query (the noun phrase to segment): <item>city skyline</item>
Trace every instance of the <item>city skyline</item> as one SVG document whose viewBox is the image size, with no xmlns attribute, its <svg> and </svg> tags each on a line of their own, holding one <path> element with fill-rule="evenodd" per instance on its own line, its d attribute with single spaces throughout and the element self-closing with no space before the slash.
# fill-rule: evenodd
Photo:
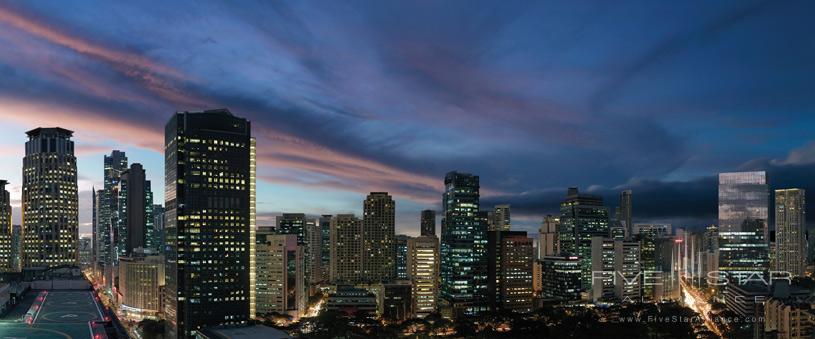
<svg viewBox="0 0 815 339">
<path fill-rule="evenodd" d="M 790 188 L 815 189 L 807 174 L 815 170 L 815 147 L 809 132 L 815 121 L 810 100 L 813 50 L 804 29 L 809 3 L 718 3 L 701 11 L 679 3 L 658 13 L 629 2 L 610 12 L 545 4 L 460 6 L 456 4 L 392 4 L 358 8 L 345 4 L 278 4 L 274 7 L 238 8 L 205 4 L 178 4 L 192 9 L 185 19 L 192 28 L 209 19 L 212 28 L 172 33 L 159 24 L 175 17 L 171 8 L 76 4 L 75 15 L 52 9 L 53 3 L 35 1 L 0 5 L 0 41 L 10 47 L 0 54 L 0 116 L 8 123 L 0 142 L 0 178 L 9 180 L 15 223 L 20 223 L 21 163 L 25 131 L 38 127 L 61 127 L 76 131 L 81 233 L 90 233 L 92 188 L 102 189 L 102 156 L 115 148 L 126 152 L 131 161 L 144 164 L 149 181 L 162 182 L 162 125 L 174 112 L 225 107 L 253 122 L 258 130 L 258 224 L 271 225 L 277 213 L 363 214 L 359 203 L 369 192 L 388 191 L 397 202 L 396 232 L 418 235 L 420 210 L 441 210 L 442 176 L 449 170 L 469 172 L 482 177 L 482 206 L 512 205 L 513 226 L 535 235 L 544 215 L 556 212 L 568 186 L 602 196 L 612 208 L 621 189 L 632 189 L 636 222 L 667 220 L 697 229 L 716 220 L 716 173 L 758 169 L 767 171 L 771 189 Z M 612 33 L 640 34 L 639 48 L 627 49 L 599 44 L 609 38 L 607 27 L 616 27 Z M 650 33 L 630 32 L 639 25 L 659 22 Z M 421 13 L 420 18 L 387 19 L 400 12 Z M 226 63 L 226 51 L 253 46 Z M 156 201 L 163 201 L 163 187 L 154 187 Z M 276 25 L 264 24 L 265 16 L 280 19 Z M 445 13 L 464 10 L 461 18 Z M 603 25 L 580 24 L 599 20 Z"/>
</svg>

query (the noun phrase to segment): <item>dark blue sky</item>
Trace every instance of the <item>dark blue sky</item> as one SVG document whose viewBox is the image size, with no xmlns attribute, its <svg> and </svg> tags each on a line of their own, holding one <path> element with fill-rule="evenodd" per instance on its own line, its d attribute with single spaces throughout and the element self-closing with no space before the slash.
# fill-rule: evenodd
<svg viewBox="0 0 815 339">
<path fill-rule="evenodd" d="M 0 116 L 8 126 L 0 139 L 0 175 L 18 184 L 24 129 L 55 124 L 77 131 L 84 223 L 89 222 L 90 188 L 101 183 L 101 155 L 115 147 L 129 151 L 131 161 L 143 162 L 155 183 L 162 183 L 161 128 L 173 111 L 225 107 L 253 121 L 260 151 L 260 209 L 267 217 L 281 211 L 315 213 L 359 212 L 364 192 L 391 191 L 398 201 L 400 232 L 417 233 L 419 209 L 439 207 L 444 172 L 457 169 L 481 175 L 485 204 L 511 202 L 519 225 L 532 231 L 546 212 L 554 212 L 568 185 L 613 198 L 620 189 L 634 188 L 636 220 L 670 220 L 681 225 L 699 226 L 716 218 L 716 172 L 746 169 L 768 169 L 774 186 L 813 187 L 815 114 L 815 42 L 811 20 L 815 3 L 808 1 L 627 2 L 501 1 L 357 1 L 155 2 L 25 1 L 0 4 Z M 162 186 L 154 184 L 160 202 Z"/>
</svg>

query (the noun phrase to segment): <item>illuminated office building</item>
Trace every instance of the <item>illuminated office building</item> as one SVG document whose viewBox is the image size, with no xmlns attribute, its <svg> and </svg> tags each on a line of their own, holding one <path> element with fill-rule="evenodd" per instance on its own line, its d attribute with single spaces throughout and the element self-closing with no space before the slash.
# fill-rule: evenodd
<svg viewBox="0 0 815 339">
<path fill-rule="evenodd" d="M 331 219 L 330 226 L 330 280 L 333 284 L 354 284 L 362 282 L 362 259 L 363 252 L 362 229 L 362 221 L 351 214 L 338 214 Z"/>
<path fill-rule="evenodd" d="M 80 237 L 78 243 L 78 262 L 81 267 L 85 267 L 91 265 L 92 247 L 92 239 L 88 237 Z"/>
<path fill-rule="evenodd" d="M 509 231 L 511 227 L 511 222 L 510 205 L 506 204 L 502 204 L 500 205 L 496 205 L 493 210 L 491 216 L 490 228 L 489 231 Z"/>
<path fill-rule="evenodd" d="M 73 131 L 58 128 L 37 128 L 27 132 L 28 140 L 25 145 L 25 156 L 23 160 L 22 212 L 23 216 L 23 267 L 49 267 L 77 264 L 78 228 L 78 200 L 76 159 L 74 155 L 74 143 L 71 139 Z"/>
<path fill-rule="evenodd" d="M 375 283 L 382 282 L 388 282 L 394 280 L 396 271 L 394 246 L 395 242 L 395 202 L 387 192 L 372 192 L 366 198 L 363 205 L 363 276 L 367 281 Z"/>
<path fill-rule="evenodd" d="M 560 253 L 559 247 L 558 230 L 560 223 L 560 218 L 549 215 L 547 215 L 544 219 L 544 220 L 539 230 L 538 243 L 537 251 L 538 249 L 538 259 L 541 259 L 547 256 L 554 256 Z"/>
<path fill-rule="evenodd" d="M 10 194 L 4 187 L 9 183 L 5 180 L 0 180 L 0 272 L 10 272 L 15 271 L 13 267 L 13 262 L 12 241 L 13 237 L 12 214 L 12 210 L 10 202 Z"/>
<path fill-rule="evenodd" d="M 547 256 L 542 259 L 542 288 L 541 293 L 542 297 L 566 302 L 573 301 L 577 301 L 581 299 L 582 280 L 581 261 L 577 256 L 571 255 L 565 256 Z"/>
<path fill-rule="evenodd" d="M 398 234 L 395 238 L 395 275 L 396 279 L 401 280 L 408 279 L 408 268 L 407 264 L 408 256 L 408 242 L 411 237 L 406 235 Z"/>
<path fill-rule="evenodd" d="M 128 319 L 138 321 L 145 318 L 158 319 L 162 310 L 162 291 L 165 285 L 165 260 L 163 256 L 145 256 L 140 253 L 132 253 L 134 256 L 120 257 L 118 265 L 119 273 L 119 282 L 118 287 L 120 312 Z"/>
<path fill-rule="evenodd" d="M 532 239 L 528 237 L 526 232 L 520 231 L 489 231 L 487 238 L 488 276 L 487 285 L 489 304 L 492 310 L 508 310 L 518 312 L 528 312 L 532 310 L 533 288 L 533 270 L 534 252 Z"/>
<path fill-rule="evenodd" d="M 412 305 L 413 311 L 417 317 L 424 317 L 437 311 L 438 304 L 439 292 L 438 287 L 440 258 L 439 257 L 439 242 L 437 237 L 431 235 L 407 239 L 407 263 L 409 280 L 411 281 L 412 291 Z"/>
<path fill-rule="evenodd" d="M 776 249 L 775 253 L 776 263 L 775 270 L 789 272 L 793 277 L 804 276 L 806 263 L 806 252 L 807 248 L 806 244 L 805 191 L 802 189 L 780 189 L 775 191 L 775 221 L 776 225 L 775 238 Z"/>
<path fill-rule="evenodd" d="M 592 238 L 597 236 L 604 237 L 609 237 L 609 221 L 608 210 L 604 205 L 601 197 L 590 195 L 580 194 L 577 188 L 569 188 L 566 200 L 561 203 L 560 208 L 561 213 L 559 237 L 561 253 L 577 255 L 581 259 L 583 276 L 581 280 L 584 290 L 590 290 L 592 283 Z"/>
<path fill-rule="evenodd" d="M 116 234 L 118 210 L 118 194 L 117 190 L 122 173 L 128 169 L 128 160 L 125 153 L 117 150 L 113 150 L 110 155 L 105 155 L 103 161 L 104 168 L 103 177 L 103 189 L 96 191 L 94 212 L 96 216 L 94 228 L 97 266 L 101 267 L 105 273 L 105 277 L 113 277 L 112 264 L 115 259 L 116 251 L 114 246 L 118 243 L 111 237 Z"/>
<path fill-rule="evenodd" d="M 436 214 L 434 210 L 421 210 L 420 229 L 420 235 L 425 236 L 435 236 L 436 232 Z"/>
<path fill-rule="evenodd" d="M 150 181 L 146 180 L 145 171 L 141 164 L 135 163 L 127 170 L 121 173 L 116 190 L 118 193 L 117 230 L 115 238 L 117 258 L 131 255 L 137 248 L 148 249 L 155 252 L 159 249 L 154 242 L 153 198 Z"/>
<path fill-rule="evenodd" d="M 165 142 L 165 225 L 167 254 L 166 263 L 166 295 L 165 312 L 168 337 L 188 337 L 202 327 L 245 324 L 249 320 L 250 304 L 250 243 L 254 242 L 252 225 L 251 204 L 253 143 L 249 121 L 232 115 L 227 109 L 199 112 L 180 112 L 175 114 L 166 125 Z"/>
<path fill-rule="evenodd" d="M 276 228 L 278 234 L 291 234 L 296 235 L 298 244 L 304 248 L 305 276 L 309 286 L 317 284 L 321 279 L 321 260 L 320 256 L 321 240 L 321 232 L 318 228 L 317 220 L 309 218 L 303 213 L 284 213 L 276 218 Z"/>
<path fill-rule="evenodd" d="M 768 269 L 769 261 L 768 232 L 767 225 L 769 198 L 768 186 L 765 172 L 719 173 L 719 203 L 718 207 L 719 225 L 719 270 L 723 272 L 733 281 L 738 281 L 748 277 L 762 277 Z"/>
<path fill-rule="evenodd" d="M 260 227 L 256 233 L 256 295 L 256 315 L 260 316 L 272 313 L 288 314 L 297 320 L 305 311 L 306 293 L 303 260 L 304 251 L 303 246 L 298 244 L 295 234 L 277 234 L 268 228 Z"/>
<path fill-rule="evenodd" d="M 486 242 L 487 224 L 479 215 L 480 188 L 479 177 L 471 174 L 453 171 L 446 174 L 444 183 L 442 232 L 441 233 L 441 283 L 440 290 L 443 312 L 447 317 L 456 314 L 477 314 L 488 310 L 487 299 L 487 269 Z"/>
</svg>

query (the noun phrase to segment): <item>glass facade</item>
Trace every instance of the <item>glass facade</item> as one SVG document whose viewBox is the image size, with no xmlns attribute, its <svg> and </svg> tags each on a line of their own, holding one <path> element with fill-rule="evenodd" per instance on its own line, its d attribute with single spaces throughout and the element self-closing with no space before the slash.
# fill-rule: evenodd
<svg viewBox="0 0 815 339">
<path fill-rule="evenodd" d="M 581 281 L 585 290 L 591 289 L 592 280 L 591 275 L 591 257 L 592 237 L 598 236 L 603 237 L 609 237 L 609 217 L 607 208 L 603 204 L 602 198 L 590 195 L 580 194 L 577 188 L 569 188 L 566 200 L 561 203 L 560 209 L 561 213 L 559 235 L 561 253 L 580 256 L 583 275 Z"/>
<path fill-rule="evenodd" d="M 168 336 L 186 338 L 199 328 L 212 326 L 245 324 L 249 320 L 250 304 L 250 246 L 251 236 L 250 191 L 252 187 L 250 122 L 235 116 L 225 109 L 193 113 L 188 112 L 176 113 L 166 126 L 165 141 L 165 227 L 167 252 L 166 265 L 167 271 L 165 312 Z"/>
<path fill-rule="evenodd" d="M 13 229 L 12 226 L 12 211 L 10 203 L 10 194 L 5 188 L 8 182 L 5 180 L 0 180 L 0 272 L 8 272 L 15 271 L 13 267 L 12 248 Z"/>
<path fill-rule="evenodd" d="M 411 237 L 404 235 L 399 234 L 395 238 L 395 250 L 396 254 L 395 263 L 395 275 L 396 279 L 401 280 L 409 279 L 408 268 L 407 264 L 408 258 L 408 242 Z"/>
<path fill-rule="evenodd" d="M 767 224 L 769 200 L 769 191 L 765 171 L 749 172 L 723 173 L 719 174 L 719 213 L 719 270 L 726 273 L 730 281 L 740 281 L 748 277 L 763 276 L 769 267 L 769 259 L 768 230 Z"/>
<path fill-rule="evenodd" d="M 486 237 L 487 222 L 479 217 L 480 186 L 479 177 L 468 173 L 450 172 L 445 177 L 445 190 L 443 196 L 443 213 L 441 241 L 441 298 L 446 308 L 453 313 L 476 314 L 487 310 L 487 288 L 486 284 L 487 276 Z"/>
</svg>

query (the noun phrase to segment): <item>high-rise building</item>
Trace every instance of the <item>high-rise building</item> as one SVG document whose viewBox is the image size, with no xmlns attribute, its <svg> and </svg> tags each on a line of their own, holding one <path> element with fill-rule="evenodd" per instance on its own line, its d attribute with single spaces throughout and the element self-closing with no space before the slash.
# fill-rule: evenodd
<svg viewBox="0 0 815 339">
<path fill-rule="evenodd" d="M 592 251 L 590 255 L 592 266 L 590 279 L 592 279 L 591 286 L 591 300 L 594 302 L 610 300 L 614 298 L 614 294 L 615 264 L 614 266 L 615 251 L 614 240 L 607 237 L 599 236 L 592 237 Z"/>
<path fill-rule="evenodd" d="M 95 202 L 96 224 L 94 228 L 96 246 L 97 250 L 97 265 L 101 267 L 105 273 L 106 278 L 112 276 L 112 265 L 116 252 L 114 246 L 117 243 L 111 238 L 115 231 L 117 224 L 116 220 L 118 213 L 118 193 L 116 192 L 122 173 L 128 169 L 128 160 L 125 153 L 117 150 L 113 150 L 110 155 L 104 155 L 103 189 L 97 191 Z"/>
<path fill-rule="evenodd" d="M 805 192 L 803 189 L 781 189 L 775 191 L 776 253 L 776 265 L 775 270 L 789 272 L 793 277 L 800 276 L 804 276 L 806 263 L 806 253 L 807 247 L 806 243 Z"/>
<path fill-rule="evenodd" d="M 631 229 L 632 232 L 631 235 L 638 235 L 644 233 L 651 234 L 658 237 L 669 236 L 673 234 L 672 224 L 649 224 L 639 223 L 633 225 Z"/>
<path fill-rule="evenodd" d="M 443 212 L 441 246 L 441 298 L 446 316 L 452 313 L 475 314 L 489 310 L 486 304 L 487 290 L 486 223 L 479 217 L 480 185 L 478 176 L 466 173 L 452 171 L 445 176 L 445 190 L 443 196 Z"/>
<path fill-rule="evenodd" d="M 9 183 L 5 180 L 0 180 L 0 272 L 10 272 L 14 271 L 12 264 L 13 260 L 12 251 L 13 226 L 12 228 L 12 208 L 10 202 L 10 195 L 5 186 Z"/>
<path fill-rule="evenodd" d="M 338 214 L 331 219 L 330 226 L 330 250 L 331 254 L 330 259 L 330 281 L 334 284 L 354 284 L 362 281 L 362 259 L 363 252 L 362 229 L 362 221 L 351 214 Z"/>
<path fill-rule="evenodd" d="M 331 249 L 331 240 L 330 236 L 331 232 L 331 223 L 332 215 L 321 215 L 318 221 L 321 231 L 321 259 L 322 281 L 330 281 Z"/>
<path fill-rule="evenodd" d="M 255 287 L 257 274 L 256 269 L 256 242 L 257 220 L 257 191 L 256 187 L 257 169 L 257 149 L 256 138 L 250 136 L 249 141 L 249 178 L 248 182 L 249 186 L 249 289 L 249 317 L 253 319 L 256 312 L 256 302 Z"/>
<path fill-rule="evenodd" d="M 411 237 L 406 235 L 398 234 L 395 238 L 395 275 L 396 279 L 401 280 L 409 279 L 408 278 L 409 275 L 407 263 L 408 259 L 408 242 Z"/>
<path fill-rule="evenodd" d="M 12 225 L 11 232 L 11 252 L 10 256 L 11 262 L 10 267 L 12 271 L 16 272 L 20 272 L 22 269 L 22 258 L 23 242 L 22 225 Z"/>
<path fill-rule="evenodd" d="M 768 185 L 765 171 L 753 172 L 719 173 L 719 213 L 719 270 L 725 273 L 731 281 L 738 281 L 754 275 L 763 276 L 769 267 L 768 231 L 767 227 L 769 199 Z"/>
<path fill-rule="evenodd" d="M 364 278 L 370 282 L 385 282 L 392 281 L 396 272 L 395 267 L 394 241 L 395 235 L 395 202 L 387 192 L 371 192 L 365 200 L 363 207 L 363 273 Z"/>
<path fill-rule="evenodd" d="M 133 256 L 121 257 L 118 264 L 119 274 L 119 284 L 118 292 L 120 296 L 120 310 L 127 319 L 138 321 L 145 318 L 158 319 L 161 312 L 162 298 L 162 290 L 165 285 L 165 266 L 164 257 L 159 255 L 144 255 L 140 253 L 133 253 Z"/>
<path fill-rule="evenodd" d="M 256 234 L 256 275 L 256 311 L 258 316 L 273 313 L 287 314 L 296 319 L 300 317 L 305 310 L 306 300 L 306 291 L 304 274 L 303 259 L 304 250 L 303 245 L 298 244 L 295 234 L 275 234 L 268 228 L 259 228 Z"/>
<path fill-rule="evenodd" d="M 422 210 L 421 214 L 420 236 L 435 236 L 436 232 L 436 214 L 434 210 Z"/>
<path fill-rule="evenodd" d="M 159 204 L 153 204 L 152 208 L 153 220 L 153 242 L 158 250 L 158 253 L 163 254 L 165 249 L 164 224 L 164 209 L 163 205 Z"/>
<path fill-rule="evenodd" d="M 153 244 L 154 228 L 152 194 L 150 181 L 146 180 L 145 171 L 142 165 L 134 162 L 129 169 L 121 173 L 116 191 L 118 192 L 117 233 L 118 239 L 115 239 L 116 246 L 117 262 L 119 257 L 129 256 L 138 248 L 148 249 L 156 252 L 158 248 Z"/>
<path fill-rule="evenodd" d="M 592 281 L 592 238 L 597 236 L 604 237 L 609 237 L 609 221 L 608 210 L 604 205 L 601 197 L 590 195 L 580 194 L 577 188 L 569 188 L 566 200 L 562 202 L 560 208 L 561 212 L 559 236 L 561 253 L 577 255 L 581 259 L 583 275 L 581 281 L 585 290 L 591 289 Z"/>
<path fill-rule="evenodd" d="M 636 303 L 642 301 L 642 280 L 643 276 L 641 272 L 642 268 L 640 249 L 640 243 L 632 241 L 624 241 L 616 240 L 614 243 L 614 294 L 617 299 L 627 303 Z"/>
<path fill-rule="evenodd" d="M 547 256 L 554 256 L 560 253 L 559 247 L 558 230 L 560 223 L 560 219 L 551 215 L 547 215 L 544 219 L 539 231 L 538 242 L 538 259 L 542 259 Z"/>
<path fill-rule="evenodd" d="M 509 231 L 511 227 L 510 205 L 506 204 L 503 204 L 495 206 L 491 216 L 491 227 L 488 231 Z"/>
<path fill-rule="evenodd" d="M 165 313 L 168 337 L 189 337 L 198 329 L 211 326 L 245 324 L 249 320 L 250 304 L 250 242 L 254 242 L 252 229 L 250 192 L 253 180 L 251 171 L 252 143 L 250 121 L 234 116 L 226 109 L 199 112 L 180 112 L 175 114 L 165 126 L 165 225 L 167 254 L 166 263 L 166 294 Z"/>
<path fill-rule="evenodd" d="M 507 310 L 519 312 L 528 312 L 532 310 L 533 290 L 533 270 L 534 252 L 532 239 L 528 237 L 526 232 L 520 231 L 489 231 L 488 236 L 487 252 L 488 262 L 488 301 L 492 310 Z"/>
<path fill-rule="evenodd" d="M 631 235 L 632 233 L 633 220 L 632 207 L 632 190 L 623 190 L 620 194 L 620 201 L 619 210 L 620 214 L 617 215 L 617 219 L 622 223 L 626 231 L 626 235 Z"/>
<path fill-rule="evenodd" d="M 440 261 L 439 254 L 439 242 L 437 237 L 430 235 L 408 239 L 408 258 L 407 262 L 409 277 L 412 287 L 412 308 L 417 317 L 424 317 L 435 312 L 438 306 L 438 297 L 439 265 Z"/>
<path fill-rule="evenodd" d="M 276 228 L 278 234 L 292 234 L 297 236 L 298 245 L 303 246 L 305 263 L 304 267 L 307 286 L 314 286 L 322 280 L 320 276 L 321 270 L 320 245 L 321 247 L 321 230 L 318 230 L 317 220 L 309 218 L 303 213 L 284 213 L 276 218 Z"/>
<path fill-rule="evenodd" d="M 85 267 L 91 264 L 92 241 L 93 240 L 89 237 L 84 236 L 79 238 L 78 247 L 78 263 L 81 267 Z"/>
<path fill-rule="evenodd" d="M 581 281 L 582 275 L 580 259 L 576 256 L 572 255 L 566 256 L 547 256 L 543 258 L 542 265 L 542 297 L 564 301 L 577 301 L 581 299 L 581 294 L 582 286 Z"/>
<path fill-rule="evenodd" d="M 23 180 L 22 203 L 24 238 L 23 267 L 50 267 L 62 265 L 77 265 L 78 229 L 78 210 L 77 167 L 71 130 L 56 128 L 39 128 L 28 131 L 27 135 L 29 139 L 26 143 L 25 156 L 23 160 Z"/>
</svg>

